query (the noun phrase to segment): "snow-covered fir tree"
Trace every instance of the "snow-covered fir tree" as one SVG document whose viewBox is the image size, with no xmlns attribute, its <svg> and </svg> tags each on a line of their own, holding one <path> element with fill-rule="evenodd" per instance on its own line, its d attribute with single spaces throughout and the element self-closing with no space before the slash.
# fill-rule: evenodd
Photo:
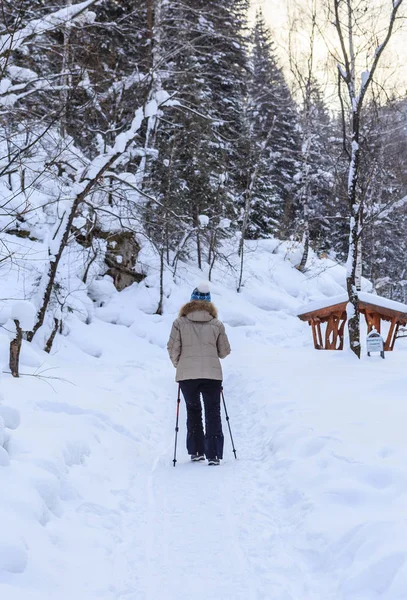
<svg viewBox="0 0 407 600">
<path fill-rule="evenodd" d="M 166 252 L 177 249 L 177 243 L 183 243 L 186 227 L 195 241 L 196 255 L 200 267 L 203 259 L 203 242 L 212 247 L 211 241 L 222 218 L 231 217 L 237 212 L 236 201 L 242 191 L 239 145 L 242 134 L 242 111 L 245 98 L 246 74 L 246 51 L 244 33 L 247 3 L 243 1 L 233 2 L 195 2 L 173 4 L 166 9 L 161 38 L 163 61 L 162 82 L 168 92 L 175 97 L 179 106 L 157 124 L 155 147 L 158 153 L 157 159 L 151 158 L 145 190 L 158 195 L 159 204 L 149 203 L 146 208 L 146 220 L 150 234 L 162 241 L 161 225 L 164 219 L 172 223 L 167 229 L 171 236 L 166 241 Z M 202 221 L 198 218 L 202 215 L 210 219 L 201 232 Z M 182 219 L 176 219 L 175 214 L 182 215 Z"/>
<path fill-rule="evenodd" d="M 406 301 L 406 270 L 407 248 L 406 238 L 407 216 L 406 210 L 407 178 L 403 158 L 407 150 L 407 137 L 405 131 L 406 105 L 404 101 L 389 99 L 385 106 L 378 106 L 373 100 L 367 108 L 363 134 L 363 141 L 365 152 L 362 183 L 364 195 L 364 211 L 363 262 L 365 275 L 371 279 L 378 292 L 392 298 Z"/>
<path fill-rule="evenodd" d="M 330 218 L 333 202 L 332 195 L 335 180 L 333 169 L 335 163 L 332 143 L 333 131 L 329 114 L 318 83 L 310 72 L 301 88 L 300 122 L 301 140 L 301 150 L 299 158 L 299 167 L 296 179 L 298 186 L 299 207 L 297 222 L 298 232 L 304 243 L 304 252 L 300 268 L 304 270 L 307 260 L 309 243 L 317 250 L 326 250 L 331 247 L 330 232 L 332 224 Z"/>
<path fill-rule="evenodd" d="M 288 234 L 298 206 L 298 188 L 295 177 L 300 165 L 300 134 L 298 112 L 281 68 L 278 64 L 269 30 L 265 22 L 262 12 L 258 10 L 252 36 L 251 69 L 247 115 L 250 133 L 250 164 L 249 177 L 256 171 L 251 203 L 251 213 L 249 231 L 253 238 L 273 233 Z"/>
</svg>

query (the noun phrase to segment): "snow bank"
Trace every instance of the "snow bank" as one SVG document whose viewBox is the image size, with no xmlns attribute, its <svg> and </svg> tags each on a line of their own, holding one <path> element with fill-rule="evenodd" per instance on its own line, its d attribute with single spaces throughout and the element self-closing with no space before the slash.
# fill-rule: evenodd
<svg viewBox="0 0 407 600">
<path fill-rule="evenodd" d="M 0 404 L 0 417 L 3 421 L 4 427 L 13 430 L 17 429 L 20 424 L 20 416 L 19 412 L 15 409 L 11 407 Z M 0 400 L 1 402 L 1 397 Z"/>
<path fill-rule="evenodd" d="M 11 441 L 9 430 L 15 430 L 20 424 L 20 416 L 18 410 L 5 405 L 1 394 L 2 386 L 1 371 L 0 373 L 0 485 L 2 492 L 0 499 L 0 512 L 2 524 L 0 531 L 0 580 L 5 573 L 21 573 L 25 570 L 27 563 L 27 551 L 25 545 L 18 535 L 15 521 L 18 516 L 18 512 L 8 510 L 10 499 L 13 495 L 13 476 L 10 472 L 10 458 L 8 449 L 10 445 Z M 15 481 L 18 485 L 18 474 Z"/>
</svg>

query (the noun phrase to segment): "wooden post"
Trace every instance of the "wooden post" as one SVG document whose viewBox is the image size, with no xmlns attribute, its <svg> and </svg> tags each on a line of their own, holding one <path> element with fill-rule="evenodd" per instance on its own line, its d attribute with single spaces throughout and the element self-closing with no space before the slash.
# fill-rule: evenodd
<svg viewBox="0 0 407 600">
<path fill-rule="evenodd" d="M 387 351 L 392 351 L 394 347 L 396 336 L 398 329 L 397 317 L 393 317 L 388 334 L 387 338 L 384 345 L 384 350 Z"/>
<path fill-rule="evenodd" d="M 400 325 L 401 324 L 397 323 L 394 333 L 393 339 L 390 350 L 393 351 L 396 339 L 397 339 L 397 337 Z"/>
<path fill-rule="evenodd" d="M 337 350 L 343 350 L 344 344 L 344 330 L 347 319 L 346 312 L 344 317 L 341 316 L 342 321 L 338 329 L 339 343 Z"/>
<path fill-rule="evenodd" d="M 328 319 L 327 326 L 325 334 L 325 349 L 330 350 L 342 350 L 344 343 L 344 329 L 346 321 L 346 312 L 344 318 L 342 314 L 334 314 L 330 315 Z"/>
<path fill-rule="evenodd" d="M 330 339 L 331 334 L 334 335 L 334 320 L 333 315 L 329 315 L 326 326 L 325 335 L 325 349 L 332 349 L 332 343 Z"/>
<path fill-rule="evenodd" d="M 317 319 L 316 322 L 316 327 L 318 343 L 317 349 L 324 349 L 323 339 L 321 329 L 321 323 L 319 319 Z"/>
<path fill-rule="evenodd" d="M 315 324 L 314 319 L 311 319 L 309 322 L 312 328 L 313 339 L 314 343 L 314 348 L 317 349 L 318 349 L 317 339 L 316 334 Z"/>
</svg>

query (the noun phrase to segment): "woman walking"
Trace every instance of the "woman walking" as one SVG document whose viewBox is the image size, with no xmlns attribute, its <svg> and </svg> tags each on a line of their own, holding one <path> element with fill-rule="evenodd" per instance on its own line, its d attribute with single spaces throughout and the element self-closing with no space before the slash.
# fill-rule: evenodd
<svg viewBox="0 0 407 600">
<path fill-rule="evenodd" d="M 230 355 L 230 347 L 223 323 L 217 319 L 217 308 L 212 304 L 209 285 L 203 282 L 193 291 L 190 301 L 181 308 L 178 318 L 174 321 L 167 347 L 171 361 L 176 369 L 176 380 L 179 384 L 186 403 L 187 413 L 187 449 L 192 461 L 201 461 L 207 459 L 209 465 L 219 465 L 223 455 L 223 445 L 224 441 L 222 429 L 220 409 L 222 378 L 222 370 L 219 359 Z M 203 399 L 205 414 L 205 434 L 203 429 L 201 395 Z"/>
</svg>

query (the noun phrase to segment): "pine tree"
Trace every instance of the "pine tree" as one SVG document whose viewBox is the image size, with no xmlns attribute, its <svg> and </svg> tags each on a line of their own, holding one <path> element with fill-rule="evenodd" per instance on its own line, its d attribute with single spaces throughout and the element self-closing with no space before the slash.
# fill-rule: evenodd
<svg viewBox="0 0 407 600">
<path fill-rule="evenodd" d="M 364 206 L 363 223 L 364 227 L 363 246 L 363 263 L 365 276 L 369 277 L 378 292 L 405 302 L 405 285 L 398 282 L 405 281 L 407 249 L 406 237 L 407 217 L 405 203 L 400 201 L 407 193 L 407 180 L 403 158 L 407 150 L 407 137 L 404 130 L 405 115 L 403 102 L 390 100 L 383 106 L 378 106 L 373 100 L 366 108 L 365 122 L 362 131 L 362 144 L 364 152 L 362 166 L 361 186 L 364 198 Z"/>
<path fill-rule="evenodd" d="M 318 84 L 310 72 L 301 90 L 302 94 L 302 103 L 300 111 L 301 141 L 301 150 L 299 160 L 299 171 L 296 178 L 299 186 L 299 221 L 298 226 L 303 238 L 304 252 L 299 268 L 302 272 L 305 268 L 308 255 L 309 242 L 316 249 L 325 250 L 329 247 L 328 242 L 331 224 L 329 219 L 329 215 L 332 207 L 332 191 L 334 184 L 334 179 L 332 172 L 333 159 L 331 138 L 333 134 L 332 124 Z"/>
<path fill-rule="evenodd" d="M 267 236 L 271 233 L 287 236 L 296 210 L 297 196 L 297 187 L 295 178 L 299 165 L 300 143 L 298 113 L 289 89 L 275 55 L 274 46 L 261 11 L 257 11 L 252 38 L 251 71 L 248 108 L 247 113 L 250 132 L 250 166 L 252 173 L 257 168 L 256 179 L 253 185 L 249 231 L 251 237 Z"/>
<path fill-rule="evenodd" d="M 241 191 L 240 158 L 238 148 L 241 135 L 246 73 L 246 51 L 243 33 L 247 4 L 246 0 L 224 2 L 195 0 L 193 2 L 173 4 L 167 8 L 162 43 L 166 63 L 162 71 L 162 82 L 168 92 L 178 100 L 179 108 L 158 125 L 156 140 L 157 159 L 150 161 L 148 184 L 149 193 L 158 193 L 160 206 L 150 205 L 147 220 L 149 231 L 153 234 L 155 225 L 167 219 L 170 210 L 182 214 L 189 223 L 190 235 L 196 242 L 198 265 L 202 266 L 203 256 L 202 242 L 212 247 L 215 229 L 223 217 L 233 217 L 237 210 L 236 199 Z M 176 219 L 170 229 L 172 238 L 166 240 L 167 252 L 186 237 L 182 227 Z M 199 216 L 203 214 L 209 218 L 209 226 L 202 231 Z M 156 235 L 162 240 L 159 224 Z"/>
</svg>

